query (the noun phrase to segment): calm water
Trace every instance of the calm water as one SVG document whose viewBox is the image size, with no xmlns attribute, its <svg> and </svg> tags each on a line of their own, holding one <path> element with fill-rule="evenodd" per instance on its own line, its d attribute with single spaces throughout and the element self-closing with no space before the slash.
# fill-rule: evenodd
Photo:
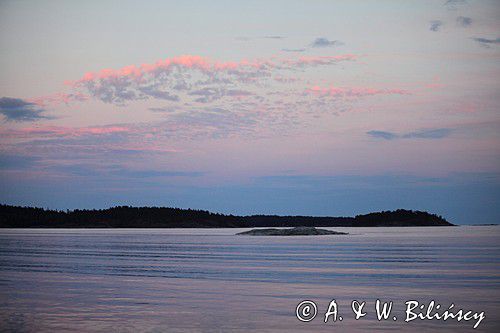
<svg viewBox="0 0 500 333">
<path fill-rule="evenodd" d="M 473 331 L 474 320 L 468 322 L 416 320 L 404 324 L 405 301 L 414 299 L 424 303 L 434 300 L 446 308 L 453 302 L 457 308 L 485 312 L 486 317 L 476 331 L 500 332 L 500 226 L 433 228 L 333 228 L 352 233 L 347 236 L 259 237 L 233 235 L 241 229 L 64 230 L 0 230 L 0 331 L 29 332 L 71 331 L 76 332 L 176 332 L 180 331 L 235 332 L 262 331 L 267 332 L 350 331 Z M 300 322 L 295 316 L 295 307 L 304 299 L 313 300 L 318 306 L 318 316 L 309 323 Z M 375 316 L 374 303 L 377 298 L 395 301 L 391 320 L 378 322 Z M 331 299 L 337 300 L 343 321 L 323 323 L 322 318 Z M 367 302 L 365 309 L 368 315 L 356 322 L 350 306 L 353 299 Z"/>
</svg>

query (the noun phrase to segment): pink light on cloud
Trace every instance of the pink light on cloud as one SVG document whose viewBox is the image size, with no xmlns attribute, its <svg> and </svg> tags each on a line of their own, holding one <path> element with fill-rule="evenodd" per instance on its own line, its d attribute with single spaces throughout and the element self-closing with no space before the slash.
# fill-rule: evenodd
<svg viewBox="0 0 500 333">
<path fill-rule="evenodd" d="M 82 134 L 86 135 L 91 134 L 101 135 L 102 134 L 126 133 L 130 131 L 131 130 L 127 127 L 119 126 L 111 126 L 107 127 L 93 127 L 79 128 L 76 132 L 78 135 Z"/>
<path fill-rule="evenodd" d="M 139 79 L 148 74 L 153 74 L 159 70 L 169 70 L 176 66 L 191 69 L 196 69 L 205 72 L 215 72 L 236 70 L 245 68 L 262 69 L 274 66 L 272 62 L 264 60 L 258 60 L 250 61 L 245 59 L 239 62 L 222 62 L 214 61 L 209 58 L 196 55 L 184 55 L 176 57 L 163 59 L 158 61 L 153 64 L 143 64 L 139 66 L 129 65 L 117 70 L 109 69 L 103 69 L 98 72 L 88 72 L 80 79 L 73 83 L 73 85 L 102 79 L 119 78 L 125 77 Z"/>
<path fill-rule="evenodd" d="M 182 102 L 201 103 L 206 104 L 227 98 L 240 101 L 247 99 L 259 100 L 263 98 L 255 89 L 274 82 L 287 83 L 300 81 L 299 77 L 289 75 L 296 69 L 302 70 L 306 67 L 324 66 L 333 65 L 339 62 L 356 60 L 356 56 L 352 54 L 331 56 L 305 56 L 294 58 L 271 57 L 266 59 L 259 59 L 221 62 L 197 55 L 185 55 L 159 60 L 151 64 L 131 65 L 116 69 L 106 68 L 96 72 L 87 72 L 77 81 L 64 81 L 73 90 L 69 93 L 59 92 L 49 95 L 32 98 L 27 101 L 42 107 L 85 101 L 94 98 L 103 102 L 122 106 L 131 101 L 150 99 L 164 100 L 173 103 Z M 351 91 L 350 94 L 362 94 L 358 91 Z"/>
<path fill-rule="evenodd" d="M 122 105 L 130 101 L 148 99 L 152 98 L 166 100 L 171 102 L 188 101 L 199 103 L 209 103 L 227 97 L 241 99 L 254 94 L 236 95 L 229 93 L 236 89 L 243 91 L 250 87 L 257 87 L 268 83 L 274 77 L 281 77 L 286 78 L 290 72 L 298 68 L 332 65 L 339 62 L 356 60 L 356 56 L 351 54 L 344 55 L 289 58 L 272 57 L 267 59 L 242 60 L 238 62 L 231 61 L 223 62 L 196 55 L 187 55 L 159 60 L 153 64 L 131 65 L 116 70 L 106 69 L 96 72 L 88 72 L 80 79 L 69 84 L 76 89 L 82 89 L 84 93 L 107 103 Z M 243 85 L 247 85 L 244 90 Z"/>
<path fill-rule="evenodd" d="M 102 126 L 80 127 L 43 126 L 36 126 L 32 127 L 23 127 L 25 128 L 7 130 L 0 132 L 0 137 L 14 139 L 22 139 L 38 137 L 75 137 L 91 135 L 104 135 L 120 133 L 129 133 L 133 130 L 129 127 L 123 126 Z"/>
<path fill-rule="evenodd" d="M 139 66 L 129 65 L 117 70 L 109 69 L 103 69 L 97 72 L 86 72 L 83 77 L 75 82 L 66 81 L 69 84 L 77 85 L 83 83 L 102 79 L 119 78 L 125 77 L 139 79 L 146 74 L 151 74 L 159 70 L 167 70 L 177 66 L 190 69 L 196 69 L 205 72 L 216 72 L 233 71 L 246 69 L 263 70 L 269 70 L 284 65 L 294 66 L 315 65 L 326 65 L 342 61 L 356 60 L 356 56 L 352 54 L 334 56 L 322 56 L 300 57 L 297 59 L 278 59 L 268 60 L 264 59 L 250 60 L 244 59 L 238 62 L 231 61 L 225 62 L 214 61 L 209 58 L 196 55 L 186 55 L 160 60 L 152 64 L 143 64 Z"/>
</svg>

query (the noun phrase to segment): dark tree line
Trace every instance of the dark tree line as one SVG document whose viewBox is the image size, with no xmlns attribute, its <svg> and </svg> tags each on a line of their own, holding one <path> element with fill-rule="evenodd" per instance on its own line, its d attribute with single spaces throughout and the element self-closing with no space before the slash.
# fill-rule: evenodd
<svg viewBox="0 0 500 333">
<path fill-rule="evenodd" d="M 243 216 L 226 215 L 200 210 L 159 207 L 136 207 L 122 206 L 104 209 L 61 211 L 30 207 L 22 207 L 6 205 L 0 205 L 0 228 L 12 227 L 17 228 L 37 227 L 64 228 L 192 228 L 279 227 L 312 226 L 321 227 L 341 227 L 410 226 L 448 226 L 453 225 L 440 216 L 420 211 L 402 210 L 378 212 L 354 217 L 328 217 L 263 215 Z"/>
</svg>

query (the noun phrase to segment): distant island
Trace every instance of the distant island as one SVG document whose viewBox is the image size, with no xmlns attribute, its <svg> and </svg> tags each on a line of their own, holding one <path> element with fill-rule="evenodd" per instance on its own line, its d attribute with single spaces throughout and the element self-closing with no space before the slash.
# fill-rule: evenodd
<svg viewBox="0 0 500 333">
<path fill-rule="evenodd" d="M 333 231 L 322 229 L 318 229 L 314 227 L 296 227 L 289 229 L 277 229 L 273 228 L 267 229 L 253 229 L 248 231 L 237 233 L 236 235 L 262 236 L 306 236 L 314 235 L 312 236 L 329 235 L 348 235 L 348 233 L 342 232 Z"/>
<path fill-rule="evenodd" d="M 265 215 L 240 216 L 219 214 L 201 210 L 158 207 L 136 207 L 122 206 L 99 210 L 71 210 L 63 211 L 29 207 L 22 207 L 7 205 L 0 205 L 0 228 L 248 228 L 271 227 L 398 227 L 425 226 L 453 226 L 447 220 L 440 216 L 426 212 L 400 209 L 393 211 L 386 211 L 348 217 L 283 216 Z"/>
</svg>

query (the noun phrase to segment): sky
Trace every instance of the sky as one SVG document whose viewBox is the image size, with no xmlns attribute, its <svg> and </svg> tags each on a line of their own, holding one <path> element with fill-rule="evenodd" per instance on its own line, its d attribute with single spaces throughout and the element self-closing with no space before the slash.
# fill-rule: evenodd
<svg viewBox="0 0 500 333">
<path fill-rule="evenodd" d="M 430 211 L 458 224 L 500 223 L 500 2 L 467 0 L 365 1 L 42 1 L 0 1 L 0 203 L 61 209 L 102 208 L 119 205 L 158 206 L 204 209 L 222 213 L 345 216 L 399 208 Z"/>
</svg>

